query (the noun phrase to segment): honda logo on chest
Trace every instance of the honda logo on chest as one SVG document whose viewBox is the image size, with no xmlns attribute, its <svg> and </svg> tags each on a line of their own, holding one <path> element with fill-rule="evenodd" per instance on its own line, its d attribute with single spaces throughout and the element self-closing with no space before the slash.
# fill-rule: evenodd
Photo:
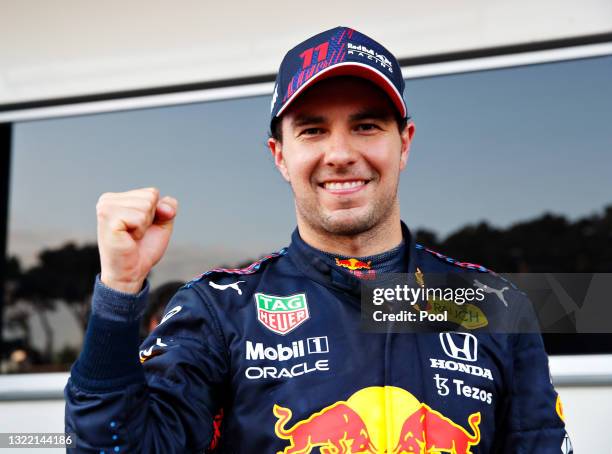
<svg viewBox="0 0 612 454">
<path fill-rule="evenodd" d="M 477 360 L 477 348 L 478 342 L 476 337 L 469 333 L 446 332 L 439 334 L 440 341 L 445 354 L 454 359 L 473 362 Z"/>
</svg>

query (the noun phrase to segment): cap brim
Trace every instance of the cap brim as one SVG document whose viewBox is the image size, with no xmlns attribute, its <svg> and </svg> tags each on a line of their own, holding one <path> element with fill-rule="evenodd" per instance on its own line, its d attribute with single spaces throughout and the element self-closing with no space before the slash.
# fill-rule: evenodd
<svg viewBox="0 0 612 454">
<path fill-rule="evenodd" d="M 383 90 L 387 94 L 398 111 L 403 117 L 407 117 L 407 110 L 402 96 L 390 80 L 379 71 L 367 65 L 356 62 L 344 62 L 336 64 L 321 71 L 306 82 L 297 90 L 293 94 L 277 112 L 276 117 L 279 117 L 305 89 L 311 86 L 316 82 L 332 77 L 341 76 L 353 76 L 362 78 L 371 81 Z"/>
</svg>

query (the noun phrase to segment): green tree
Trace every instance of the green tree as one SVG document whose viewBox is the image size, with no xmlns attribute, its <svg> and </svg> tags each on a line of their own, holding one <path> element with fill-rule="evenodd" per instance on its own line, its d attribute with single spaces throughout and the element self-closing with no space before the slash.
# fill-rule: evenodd
<svg viewBox="0 0 612 454">
<path fill-rule="evenodd" d="M 39 255 L 37 264 L 20 275 L 15 296 L 18 299 L 28 302 L 33 314 L 39 318 L 42 326 L 45 338 L 44 356 L 49 362 L 53 356 L 53 329 L 48 318 L 49 312 L 54 311 L 58 301 L 63 301 L 66 305 L 83 331 L 86 329 L 94 279 L 100 268 L 98 250 L 95 244 L 86 245 L 79 247 L 72 243 L 68 243 L 63 246 L 55 249 L 45 249 Z"/>
</svg>

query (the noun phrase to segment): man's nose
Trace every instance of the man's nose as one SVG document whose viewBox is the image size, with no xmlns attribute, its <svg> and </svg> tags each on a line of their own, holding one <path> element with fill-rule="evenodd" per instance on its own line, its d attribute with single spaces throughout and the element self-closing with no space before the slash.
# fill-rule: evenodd
<svg viewBox="0 0 612 454">
<path fill-rule="evenodd" d="M 354 164 L 357 159 L 357 152 L 354 148 L 354 146 L 351 142 L 349 133 L 345 132 L 334 132 L 330 136 L 325 149 L 324 163 L 329 166 L 336 167 L 342 167 Z"/>
</svg>

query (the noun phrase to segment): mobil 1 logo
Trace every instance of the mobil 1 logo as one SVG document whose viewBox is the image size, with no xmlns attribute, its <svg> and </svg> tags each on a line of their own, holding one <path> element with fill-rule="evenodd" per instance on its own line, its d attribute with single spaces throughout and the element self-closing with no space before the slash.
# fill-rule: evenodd
<svg viewBox="0 0 612 454">
<path fill-rule="evenodd" d="M 301 375 L 329 370 L 329 361 L 325 354 L 329 353 L 329 345 L 327 336 L 321 336 L 298 340 L 284 345 L 280 343 L 273 346 L 267 346 L 260 342 L 246 341 L 246 360 L 250 362 L 255 361 L 256 365 L 249 366 L 245 371 L 245 377 L 251 380 L 270 378 L 276 379 L 285 378 L 293 378 Z"/>
</svg>

